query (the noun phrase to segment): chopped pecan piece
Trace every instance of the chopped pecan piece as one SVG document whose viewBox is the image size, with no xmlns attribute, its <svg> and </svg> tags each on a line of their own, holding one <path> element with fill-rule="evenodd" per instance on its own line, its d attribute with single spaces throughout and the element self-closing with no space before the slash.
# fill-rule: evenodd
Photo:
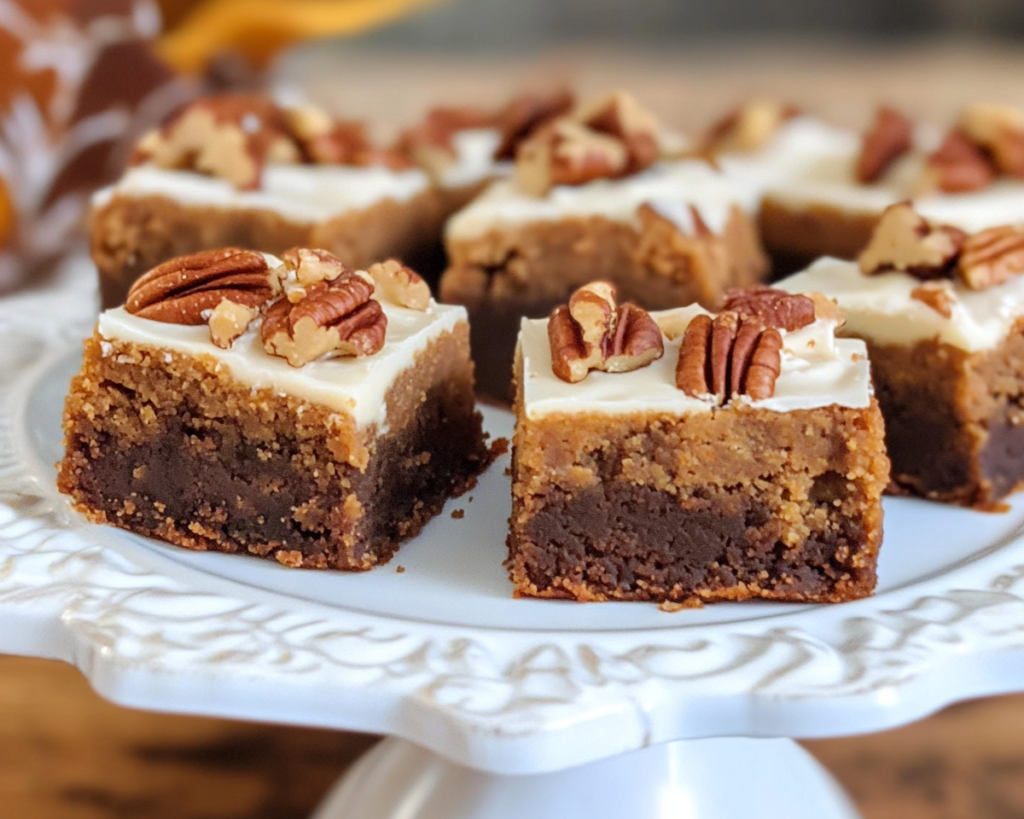
<svg viewBox="0 0 1024 819">
<path fill-rule="evenodd" d="M 489 127 L 494 124 L 494 117 L 476 108 L 437 107 L 429 111 L 423 121 L 403 131 L 395 144 L 395 152 L 408 158 L 436 178 L 456 160 L 454 137 L 458 132 L 468 129 Z"/>
<path fill-rule="evenodd" d="M 732 311 L 724 311 L 714 318 L 702 314 L 694 317 L 684 334 L 676 369 L 676 385 L 686 394 L 697 398 L 716 397 L 718 406 L 725 405 L 737 396 L 746 395 L 757 401 L 773 396 L 776 379 L 780 373 L 782 338 L 780 332 L 773 327 L 767 327 L 758 317 L 742 317 Z"/>
<path fill-rule="evenodd" d="M 969 236 L 965 239 L 959 259 L 958 270 L 961 279 L 969 289 L 980 290 L 999 285 L 1024 272 L 1024 227 L 1007 225 L 991 228 Z"/>
<path fill-rule="evenodd" d="M 268 163 L 292 163 L 301 161 L 300 151 L 291 136 L 283 111 L 269 99 L 258 95 L 236 95 L 228 94 L 203 98 L 184 108 L 161 128 L 146 135 L 139 141 L 132 159 L 133 164 L 149 162 L 159 167 L 173 169 L 187 169 L 228 180 L 240 189 L 249 190 L 259 188 L 264 165 Z"/>
<path fill-rule="evenodd" d="M 855 177 L 859 183 L 868 184 L 878 181 L 885 173 L 894 161 L 912 148 L 913 127 L 911 122 L 896 109 L 886 106 L 880 106 L 877 110 L 871 127 L 863 136 L 862 145 L 855 169 Z"/>
<path fill-rule="evenodd" d="M 258 309 L 231 301 L 225 297 L 212 311 L 208 321 L 212 343 L 223 349 L 228 349 L 233 345 L 234 341 L 246 332 L 251 323 L 259 314 Z"/>
<path fill-rule="evenodd" d="M 1018 178 L 1024 178 L 1024 111 L 1013 107 L 988 104 L 975 104 L 962 111 L 958 124 L 959 129 L 973 142 L 987 152 L 995 166 L 1001 173 Z"/>
<path fill-rule="evenodd" d="M 370 266 L 367 271 L 375 283 L 376 289 L 385 300 L 403 307 L 423 311 L 428 308 L 431 296 L 428 284 L 414 271 L 397 260 L 391 259 Z"/>
<path fill-rule="evenodd" d="M 382 348 L 385 340 L 387 320 L 379 303 L 371 298 L 374 288 L 372 283 L 355 272 L 347 270 L 334 279 L 322 280 L 307 286 L 295 302 L 287 298 L 280 299 L 269 307 L 264 318 L 261 334 L 264 346 L 268 353 L 286 358 L 291 366 L 299 367 L 328 353 L 335 353 L 345 356 L 373 355 Z"/>
<path fill-rule="evenodd" d="M 617 373 L 632 371 L 646 366 L 663 355 L 664 343 L 660 329 L 647 312 L 631 303 L 616 307 L 614 286 L 606 282 L 594 282 L 575 291 L 567 304 L 556 308 L 549 319 L 548 330 L 554 375 L 572 384 L 581 381 L 593 370 Z"/>
<path fill-rule="evenodd" d="M 301 151 L 305 161 L 311 163 L 355 166 L 362 167 L 380 164 L 398 171 L 412 166 L 410 159 L 398 151 L 380 149 L 373 144 L 363 122 L 337 120 L 322 109 L 306 106 L 300 106 L 288 109 L 284 113 L 292 136 Z"/>
<path fill-rule="evenodd" d="M 594 131 L 572 120 L 562 119 L 548 125 L 521 145 L 516 158 L 516 176 L 518 184 L 526 193 L 542 197 L 554 185 L 579 185 L 601 178 L 616 178 L 627 172 L 629 160 L 625 147 L 620 140 Z"/>
<path fill-rule="evenodd" d="M 160 322 L 188 325 L 206 324 L 211 311 L 224 300 L 259 309 L 272 298 L 272 289 L 268 264 L 262 254 L 236 247 L 202 252 L 169 260 L 148 271 L 133 284 L 128 294 L 125 307 L 129 313 Z"/>
<path fill-rule="evenodd" d="M 764 285 L 758 285 L 748 288 L 730 288 L 727 292 L 723 310 L 732 311 L 745 318 L 755 317 L 761 320 L 765 326 L 794 331 L 815 322 L 815 302 L 808 296 L 801 294 L 792 294 Z"/>
<path fill-rule="evenodd" d="M 575 99 L 573 93 L 565 89 L 560 89 L 549 93 L 526 93 L 518 96 L 509 102 L 495 117 L 495 122 L 501 133 L 501 140 L 494 154 L 494 160 L 513 160 L 520 145 L 544 125 L 568 113 L 574 105 Z"/>
<path fill-rule="evenodd" d="M 742 152 L 752 152 L 766 144 L 786 121 L 798 115 L 799 111 L 796 107 L 776 100 L 753 100 L 727 114 L 710 128 L 703 141 L 703 149 L 705 153 L 712 154 L 735 151 Z"/>
<path fill-rule="evenodd" d="M 625 148 L 627 156 L 627 166 L 625 173 L 632 174 L 651 166 L 659 157 L 659 124 L 656 118 L 646 110 L 630 95 L 623 91 L 616 91 L 577 111 L 573 118 L 591 130 L 611 136 L 621 141 Z"/>
<path fill-rule="evenodd" d="M 892 204 L 883 212 L 868 244 L 859 257 L 860 269 L 868 275 L 894 270 L 905 272 L 922 280 L 947 277 L 952 271 L 964 241 L 964 232 L 950 226 L 933 226 L 915 212 L 910 202 Z"/>
<path fill-rule="evenodd" d="M 984 188 L 991 184 L 995 177 L 995 170 L 983 151 L 961 131 L 953 130 L 945 138 L 937 150 L 928 157 L 922 187 L 925 192 L 934 189 L 949 193 L 967 192 Z"/>
<path fill-rule="evenodd" d="M 910 297 L 926 305 L 947 319 L 951 318 L 953 309 L 956 303 L 956 299 L 947 282 L 939 282 L 933 281 L 923 283 L 911 291 Z"/>
</svg>

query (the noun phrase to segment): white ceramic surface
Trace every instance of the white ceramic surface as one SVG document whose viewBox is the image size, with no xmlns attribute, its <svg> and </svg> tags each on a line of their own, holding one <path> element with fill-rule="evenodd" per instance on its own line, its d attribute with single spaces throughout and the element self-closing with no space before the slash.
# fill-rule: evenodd
<svg viewBox="0 0 1024 819">
<path fill-rule="evenodd" d="M 388 738 L 362 757 L 331 792 L 312 819 L 546 819 L 825 819 L 856 819 L 857 813 L 832 779 L 808 753 L 790 740 L 718 739 L 690 740 L 662 744 L 569 770 L 530 776 L 503 776 L 461 767 L 406 741 Z"/>
<path fill-rule="evenodd" d="M 445 514 L 398 554 L 392 565 L 364 575 L 294 572 L 247 557 L 192 554 L 84 523 L 52 488 L 60 406 L 80 338 L 88 332 L 95 309 L 85 286 L 0 300 L 0 651 L 62 658 L 79 666 L 102 695 L 135 707 L 372 731 L 410 739 L 458 763 L 501 774 L 547 773 L 675 739 L 721 736 L 830 736 L 881 729 L 913 720 L 957 699 L 1024 688 L 1024 502 L 1017 500 L 1007 514 L 990 515 L 901 499 L 888 501 L 879 595 L 840 606 L 725 605 L 667 614 L 650 605 L 514 601 L 501 565 L 508 483 L 499 462 L 472 494 L 449 505 L 467 511 L 462 521 Z M 508 417 L 489 412 L 491 427 L 507 430 Z"/>
</svg>

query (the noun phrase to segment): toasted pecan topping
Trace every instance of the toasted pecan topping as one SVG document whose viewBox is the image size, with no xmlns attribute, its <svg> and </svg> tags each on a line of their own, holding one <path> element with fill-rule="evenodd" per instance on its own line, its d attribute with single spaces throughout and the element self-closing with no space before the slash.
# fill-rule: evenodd
<svg viewBox="0 0 1024 819">
<path fill-rule="evenodd" d="M 627 159 L 626 175 L 635 173 L 653 164 L 659 158 L 659 124 L 656 118 L 646 110 L 629 94 L 620 90 L 611 93 L 574 113 L 574 119 L 592 130 L 618 139 L 625 148 Z"/>
<path fill-rule="evenodd" d="M 571 120 L 563 119 L 550 124 L 521 145 L 516 158 L 516 178 L 520 188 L 533 195 L 542 196 L 555 185 L 578 185 L 602 178 L 616 178 L 626 173 L 629 166 L 629 158 L 625 147 L 621 141 L 613 137 L 599 133 Z"/>
<path fill-rule="evenodd" d="M 990 228 L 969 236 L 964 241 L 958 264 L 958 272 L 961 279 L 969 289 L 978 290 L 1000 285 L 1024 272 L 1024 226 L 1008 226 Z"/>
<path fill-rule="evenodd" d="M 566 89 L 559 89 L 549 93 L 523 93 L 512 100 L 495 116 L 495 121 L 501 132 L 501 140 L 494 154 L 494 160 L 510 160 L 515 158 L 519 146 L 544 125 L 568 113 L 575 103 L 574 95 Z"/>
<path fill-rule="evenodd" d="M 782 336 L 776 328 L 768 327 L 757 317 L 742 317 L 732 311 L 724 311 L 713 319 L 703 313 L 693 318 L 683 337 L 676 372 L 676 386 L 688 395 L 701 398 L 715 396 L 720 407 L 736 396 L 746 395 L 757 401 L 771 397 L 781 368 Z"/>
<path fill-rule="evenodd" d="M 992 183 L 996 174 L 991 162 L 982 150 L 960 130 L 953 130 L 945 138 L 937 150 L 928 157 L 924 175 L 923 188 L 925 192 L 934 189 L 948 193 L 967 192 L 984 188 Z"/>
<path fill-rule="evenodd" d="M 129 313 L 160 322 L 189 325 L 205 324 L 211 311 L 224 300 L 259 309 L 273 297 L 268 265 L 262 254 L 237 248 L 224 248 L 174 258 L 155 267 L 139 278 L 130 288 L 125 307 Z"/>
<path fill-rule="evenodd" d="M 745 318 L 755 317 L 761 320 L 765 326 L 794 331 L 815 322 L 815 303 L 808 295 L 792 294 L 764 285 L 758 285 L 747 288 L 730 288 L 727 292 L 723 310 L 732 311 Z"/>
<path fill-rule="evenodd" d="M 861 149 L 855 168 L 855 177 L 859 183 L 868 184 L 878 181 L 885 173 L 894 161 L 912 148 L 913 126 L 909 119 L 892 107 L 880 106 L 877 110 L 872 125 L 863 137 Z"/>
<path fill-rule="evenodd" d="M 136 146 L 133 163 L 149 162 L 159 167 L 173 169 L 188 169 L 228 180 L 238 188 L 245 190 L 259 188 L 264 165 L 270 162 L 293 163 L 301 160 L 300 152 L 290 135 L 288 124 L 281 109 L 267 98 L 257 95 L 226 94 L 202 98 L 183 109 L 158 130 L 145 135 Z"/>
<path fill-rule="evenodd" d="M 923 280 L 947 277 L 952 270 L 964 241 L 964 232 L 952 227 L 931 225 L 915 211 L 909 202 L 891 205 L 883 212 L 868 244 L 859 257 L 860 269 L 867 275 L 895 270 L 905 272 Z"/>
<path fill-rule="evenodd" d="M 594 282 L 575 291 L 568 304 L 555 309 L 549 318 L 548 331 L 554 374 L 566 382 L 575 383 L 586 378 L 591 370 L 619 373 L 640 369 L 663 355 L 664 345 L 660 329 L 647 312 L 631 303 L 616 307 L 614 286 L 606 282 Z"/>
<path fill-rule="evenodd" d="M 358 272 L 345 269 L 338 276 L 315 281 L 288 298 L 278 299 L 266 312 L 261 333 L 264 346 L 268 353 L 286 358 L 292 366 L 298 367 L 329 353 L 351 356 L 372 355 L 383 347 L 388 322 L 379 303 L 371 298 L 375 288 L 368 276 L 361 276 Z"/>
<path fill-rule="evenodd" d="M 212 343 L 223 349 L 228 349 L 233 345 L 234 341 L 246 332 L 252 322 L 259 314 L 259 310 L 253 307 L 237 303 L 225 298 L 212 311 L 208 321 Z"/>
<path fill-rule="evenodd" d="M 421 122 L 406 129 L 401 133 L 394 147 L 394 152 L 408 158 L 436 178 L 457 159 L 454 138 L 458 132 L 468 129 L 489 127 L 494 124 L 494 117 L 477 108 L 467 107 L 435 107 L 429 111 Z"/>
<path fill-rule="evenodd" d="M 763 99 L 751 101 L 731 111 L 710 128 L 703 141 L 703 151 L 709 154 L 714 154 L 733 151 L 744 152 L 755 151 L 767 143 L 787 120 L 799 114 L 797 107 L 775 100 Z"/>
<path fill-rule="evenodd" d="M 390 259 L 370 266 L 367 271 L 375 283 L 377 293 L 385 300 L 400 306 L 416 310 L 423 311 L 428 308 L 431 296 L 429 288 L 425 281 L 412 269 L 395 259 Z"/>
<path fill-rule="evenodd" d="M 926 305 L 947 319 L 951 318 L 956 301 L 955 296 L 946 282 L 938 281 L 924 282 L 910 292 L 910 297 Z"/>
<path fill-rule="evenodd" d="M 957 126 L 964 135 L 987 153 L 992 162 L 1001 173 L 1018 178 L 1024 178 L 1024 111 L 1013 107 L 981 103 L 967 107 L 961 114 Z"/>
</svg>

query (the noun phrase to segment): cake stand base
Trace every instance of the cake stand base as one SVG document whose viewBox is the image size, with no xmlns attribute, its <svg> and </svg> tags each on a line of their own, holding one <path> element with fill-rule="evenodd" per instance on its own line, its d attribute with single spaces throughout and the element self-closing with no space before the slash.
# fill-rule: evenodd
<svg viewBox="0 0 1024 819">
<path fill-rule="evenodd" d="M 387 738 L 368 752 L 339 782 L 315 814 L 314 819 L 521 819 L 731 819 L 741 816 L 798 819 L 855 819 L 858 815 L 841 789 L 815 760 L 792 740 L 731 738 L 675 741 L 565 771 L 531 776 L 503 776 L 462 767 L 405 740 Z"/>
</svg>

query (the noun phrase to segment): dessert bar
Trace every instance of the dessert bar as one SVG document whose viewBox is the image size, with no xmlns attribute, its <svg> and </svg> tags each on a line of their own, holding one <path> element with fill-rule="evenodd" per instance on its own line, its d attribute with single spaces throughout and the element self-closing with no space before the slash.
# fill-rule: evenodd
<svg viewBox="0 0 1024 819">
<path fill-rule="evenodd" d="M 788 295 L 765 287 L 733 292 L 717 316 L 696 305 L 649 313 L 631 304 L 618 305 L 611 285 L 594 282 L 578 290 L 547 319 L 523 320 L 517 353 L 512 513 L 507 564 L 517 595 L 582 600 L 644 600 L 683 604 L 756 598 L 833 603 L 863 597 L 873 591 L 882 532 L 881 496 L 889 477 L 881 416 L 873 396 L 864 342 L 834 336 L 840 318 L 833 304 L 820 296 Z"/>
<path fill-rule="evenodd" d="M 323 250 L 293 249 L 276 258 L 244 249 L 222 249 L 169 260 L 137 280 L 124 307 L 102 312 L 92 337 L 86 341 L 83 368 L 72 381 L 64 416 L 66 454 L 59 467 L 58 486 L 88 518 L 191 549 L 254 554 L 291 567 L 364 570 L 385 562 L 454 496 L 470 487 L 489 459 L 474 399 L 465 310 L 433 302 L 425 282 L 396 260 L 354 271 Z"/>
</svg>

